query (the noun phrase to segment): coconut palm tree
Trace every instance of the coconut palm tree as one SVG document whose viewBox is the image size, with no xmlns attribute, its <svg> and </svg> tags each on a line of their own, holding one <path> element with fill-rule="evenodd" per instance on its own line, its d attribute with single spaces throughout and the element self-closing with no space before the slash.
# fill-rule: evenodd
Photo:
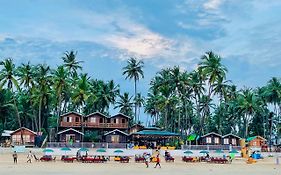
<svg viewBox="0 0 281 175">
<path fill-rule="evenodd" d="M 71 76 L 76 77 L 77 77 L 78 73 L 77 75 L 77 70 L 81 70 L 82 68 L 83 67 L 79 64 L 83 63 L 82 61 L 78 61 L 76 60 L 77 52 L 74 52 L 72 49 L 70 52 L 68 51 L 65 52 L 63 57 L 62 57 L 64 64 L 64 65 L 68 70 L 71 75 Z"/>
<path fill-rule="evenodd" d="M 20 89 L 19 85 L 17 81 L 16 74 L 16 69 L 12 59 L 10 58 L 8 58 L 3 61 L 0 62 L 0 66 L 2 66 L 2 69 L 0 73 L 0 89 L 2 89 L 5 85 L 13 94 L 13 87 L 14 87 L 18 90 Z M 19 127 L 21 128 L 22 126 L 21 120 L 18 109 L 16 100 L 14 94 L 13 97 L 13 102 L 15 109 L 18 122 Z M 23 135 L 22 130 L 21 133 L 21 138 L 22 144 L 24 143 L 22 134 Z"/>
<path fill-rule="evenodd" d="M 116 105 L 115 105 L 114 109 L 118 108 L 120 109 L 119 112 L 124 114 L 128 116 L 132 116 L 133 112 L 132 111 L 133 104 L 132 99 L 133 97 L 129 95 L 130 94 L 125 92 L 123 95 L 119 95 L 119 99 L 116 101 Z"/>
<path fill-rule="evenodd" d="M 138 82 L 140 78 L 144 78 L 144 74 L 142 69 L 143 69 L 144 64 L 141 60 L 139 61 L 135 58 L 130 58 L 127 62 L 127 67 L 126 65 L 123 69 L 123 75 L 126 75 L 126 78 L 124 79 L 133 79 L 134 81 L 134 85 L 135 97 L 136 99 L 137 91 L 137 80 Z M 135 109 L 135 121 L 137 121 L 137 106 L 136 104 L 134 105 Z"/>
<path fill-rule="evenodd" d="M 137 120 L 140 121 L 140 108 L 144 105 L 145 101 L 143 96 L 142 96 L 139 92 L 134 100 L 135 105 L 136 104 L 138 109 L 137 112 Z"/>
<path fill-rule="evenodd" d="M 83 108 L 86 102 L 89 97 L 89 93 L 90 87 L 89 81 L 90 77 L 89 78 L 87 74 L 81 74 L 79 79 L 77 83 L 77 87 L 74 90 L 73 94 L 72 99 L 76 107 L 78 108 L 79 112 L 82 112 L 82 108 Z"/>
</svg>

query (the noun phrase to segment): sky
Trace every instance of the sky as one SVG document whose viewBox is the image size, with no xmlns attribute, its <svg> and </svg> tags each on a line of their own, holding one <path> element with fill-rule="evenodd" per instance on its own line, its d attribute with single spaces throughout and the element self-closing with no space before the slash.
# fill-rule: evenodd
<svg viewBox="0 0 281 175">
<path fill-rule="evenodd" d="M 144 70 L 145 78 L 138 83 L 138 89 L 145 96 L 147 92 L 151 78 L 161 69 L 171 66 L 180 66 L 181 69 L 190 71 L 196 68 L 201 56 L 207 51 L 213 51 L 221 56 L 223 62 L 228 68 L 227 78 L 240 87 L 250 87 L 263 86 L 272 76 L 280 77 L 281 69 L 281 12 L 281 1 L 275 0 L 150 0 L 36 0 L 0 0 L 0 60 L 11 56 L 17 65 L 30 61 L 32 64 L 46 63 L 54 67 L 62 63 L 61 57 L 65 51 L 74 50 L 78 52 L 77 59 L 83 61 L 84 71 L 94 78 L 106 80 L 113 80 L 120 85 L 122 92 L 129 91 L 133 96 L 133 82 L 125 79 L 122 75 L 122 69 L 126 64 L 126 60 L 131 57 L 136 57 L 143 60 L 145 64 Z"/>
</svg>

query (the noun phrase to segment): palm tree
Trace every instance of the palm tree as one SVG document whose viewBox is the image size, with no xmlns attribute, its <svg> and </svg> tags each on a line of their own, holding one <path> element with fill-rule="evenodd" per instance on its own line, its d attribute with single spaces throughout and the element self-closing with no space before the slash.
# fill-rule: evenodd
<svg viewBox="0 0 281 175">
<path fill-rule="evenodd" d="M 15 64 L 14 64 L 12 59 L 10 58 L 9 58 L 2 61 L 1 60 L 0 65 L 3 66 L 3 67 L 0 73 L 0 89 L 1 89 L 6 85 L 9 90 L 13 93 L 13 87 L 17 87 L 15 88 L 19 90 L 19 86 L 16 77 L 16 73 Z M 22 127 L 21 120 L 18 109 L 16 101 L 15 96 L 13 96 L 13 101 L 16 112 L 17 117 L 18 121 L 19 128 L 21 128 Z M 22 144 L 24 143 L 23 138 L 23 134 L 21 129 L 21 138 Z"/>
<path fill-rule="evenodd" d="M 86 101 L 89 97 L 89 87 L 90 89 L 89 79 L 90 79 L 87 74 L 82 74 L 81 73 L 80 78 L 77 83 L 77 87 L 74 90 L 74 92 L 72 98 L 73 101 L 76 106 L 77 107 L 78 107 L 79 112 L 82 112 L 82 108 L 83 108 L 86 102 Z"/>
<path fill-rule="evenodd" d="M 219 80 L 222 81 L 226 78 L 227 68 L 223 65 L 221 63 L 221 57 L 217 55 L 212 52 L 206 52 L 206 54 L 202 56 L 201 60 L 202 60 L 199 64 L 199 70 L 202 71 L 202 75 L 203 75 L 207 78 L 209 87 L 208 94 L 208 98 L 210 98 L 212 94 L 212 92 L 213 84 Z"/>
<path fill-rule="evenodd" d="M 134 83 L 135 97 L 136 99 L 137 91 L 137 80 L 138 82 L 140 78 L 144 78 L 143 70 L 143 61 L 137 61 L 137 59 L 135 58 L 130 58 L 127 62 L 127 67 L 126 65 L 123 69 L 123 75 L 126 75 L 126 78 L 124 79 L 134 79 Z M 137 104 L 135 104 L 135 121 L 137 121 Z"/>
<path fill-rule="evenodd" d="M 30 62 L 26 63 L 28 64 L 23 64 L 17 68 L 20 86 L 24 86 L 23 87 L 27 92 L 27 94 L 25 94 L 28 98 L 28 102 L 30 107 L 32 108 L 33 116 L 31 117 L 34 121 L 35 125 L 37 129 L 38 130 L 39 130 L 36 119 L 35 109 L 33 107 L 33 99 L 31 98 L 33 93 L 34 93 L 35 79 L 35 70 L 34 66 L 30 65 Z"/>
<path fill-rule="evenodd" d="M 67 90 L 69 87 L 70 82 L 68 78 L 68 73 L 65 69 L 64 66 L 60 66 L 52 73 L 53 77 L 53 84 L 56 95 L 57 105 L 57 113 L 56 111 L 57 117 L 57 133 L 58 131 L 59 119 L 60 119 L 63 96 L 65 96 L 65 94 Z"/>
<path fill-rule="evenodd" d="M 145 103 L 144 96 L 143 98 L 139 92 L 134 100 L 135 105 L 136 104 L 138 109 L 137 112 L 137 120 L 140 121 L 140 109 L 143 105 Z"/>
<path fill-rule="evenodd" d="M 117 100 L 116 104 L 114 108 L 114 109 L 118 108 L 120 109 L 119 112 L 124 114 L 128 116 L 132 116 L 132 112 L 133 114 L 132 109 L 133 104 L 132 101 L 132 96 L 130 96 L 128 95 L 130 94 L 125 92 L 123 95 L 119 95 L 119 100 Z"/>
<path fill-rule="evenodd" d="M 239 109 L 244 116 L 243 115 L 244 131 L 244 137 L 246 138 L 248 135 L 248 130 L 249 124 L 252 119 L 252 118 L 255 113 L 258 106 L 257 105 L 257 98 L 253 91 L 252 90 L 247 88 L 248 89 L 243 89 L 241 94 L 239 94 L 238 101 Z"/>
<path fill-rule="evenodd" d="M 42 64 L 38 66 L 38 70 L 36 74 L 36 83 L 37 85 L 36 90 L 34 93 L 34 97 L 36 100 L 38 107 L 38 128 L 40 133 L 42 130 L 43 123 L 44 121 L 46 125 L 47 118 L 44 118 L 47 116 L 43 116 L 42 118 L 42 114 L 45 114 L 48 109 L 49 105 L 50 97 L 52 93 L 51 92 L 52 78 L 50 74 L 51 70 L 50 67 L 44 64 Z"/>
<path fill-rule="evenodd" d="M 63 57 L 62 58 L 64 62 L 64 66 L 67 68 L 71 75 L 71 76 L 76 77 L 77 77 L 77 70 L 80 69 L 81 71 L 82 67 L 79 65 L 84 62 L 80 61 L 77 61 L 76 58 L 77 52 L 74 52 L 73 50 L 69 52 L 67 51 L 65 52 Z"/>
</svg>

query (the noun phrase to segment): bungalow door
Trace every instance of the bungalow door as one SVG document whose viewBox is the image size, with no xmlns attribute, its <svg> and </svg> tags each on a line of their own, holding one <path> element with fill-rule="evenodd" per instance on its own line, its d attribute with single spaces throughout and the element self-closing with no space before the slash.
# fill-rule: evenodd
<svg viewBox="0 0 281 175">
<path fill-rule="evenodd" d="M 66 142 L 75 142 L 75 134 L 66 134 Z"/>
<path fill-rule="evenodd" d="M 114 143 L 119 143 L 120 142 L 120 138 L 119 135 L 112 135 L 111 138 L 111 142 Z"/>
</svg>

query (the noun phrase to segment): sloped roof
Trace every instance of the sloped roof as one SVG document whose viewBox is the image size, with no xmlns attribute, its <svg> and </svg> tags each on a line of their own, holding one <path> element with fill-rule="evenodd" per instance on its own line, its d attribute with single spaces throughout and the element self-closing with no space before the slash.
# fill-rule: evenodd
<svg viewBox="0 0 281 175">
<path fill-rule="evenodd" d="M 173 133 L 168 131 L 154 130 L 141 130 L 143 131 L 139 131 L 131 134 L 132 135 L 150 135 L 165 136 L 178 136 L 181 134 Z"/>
<path fill-rule="evenodd" d="M 108 118 L 108 116 L 106 116 L 106 115 L 102 113 L 97 111 L 97 112 L 92 113 L 87 115 L 86 117 L 89 117 L 93 115 L 98 115 L 102 116 L 106 118 Z"/>
<path fill-rule="evenodd" d="M 209 132 L 211 133 L 208 133 L 200 137 L 205 137 L 209 135 L 213 135 L 212 134 L 216 135 L 220 137 L 221 137 L 223 136 L 219 134 L 214 132 Z"/>
<path fill-rule="evenodd" d="M 113 130 L 104 134 L 104 135 L 108 135 L 114 132 L 118 132 L 124 135 L 128 136 L 129 134 L 124 132 L 117 129 Z"/>
<path fill-rule="evenodd" d="M 118 113 L 108 118 L 114 118 L 120 116 L 130 119 L 132 118 L 126 115 L 121 113 Z"/>
<path fill-rule="evenodd" d="M 82 135 L 83 135 L 85 134 L 81 132 L 72 128 L 71 128 L 64 130 L 57 133 L 58 135 L 64 133 L 68 131 L 73 131 Z"/>
<path fill-rule="evenodd" d="M 236 137 L 237 138 L 241 139 L 242 138 L 234 134 L 230 133 L 228 134 L 227 134 L 221 137 L 224 138 L 231 135 L 232 136 Z"/>
<path fill-rule="evenodd" d="M 11 133 L 9 134 L 12 135 L 17 132 L 21 130 L 26 130 L 36 135 L 37 135 L 37 133 L 27 128 L 23 127 L 19 128 Z"/>
<path fill-rule="evenodd" d="M 73 111 L 67 113 L 65 113 L 61 115 L 61 117 L 66 116 L 70 114 L 73 114 L 78 115 L 82 117 L 83 117 L 83 114 Z"/>
<path fill-rule="evenodd" d="M 1 136 L 6 137 L 10 137 L 12 135 L 10 134 L 14 132 L 15 131 L 8 130 L 4 130 L 2 134 L 1 135 Z"/>
<path fill-rule="evenodd" d="M 248 141 L 248 142 L 253 140 L 257 138 L 261 138 L 259 139 L 266 141 L 266 139 L 260 136 L 252 136 L 254 137 L 250 137 L 245 140 Z"/>
</svg>

